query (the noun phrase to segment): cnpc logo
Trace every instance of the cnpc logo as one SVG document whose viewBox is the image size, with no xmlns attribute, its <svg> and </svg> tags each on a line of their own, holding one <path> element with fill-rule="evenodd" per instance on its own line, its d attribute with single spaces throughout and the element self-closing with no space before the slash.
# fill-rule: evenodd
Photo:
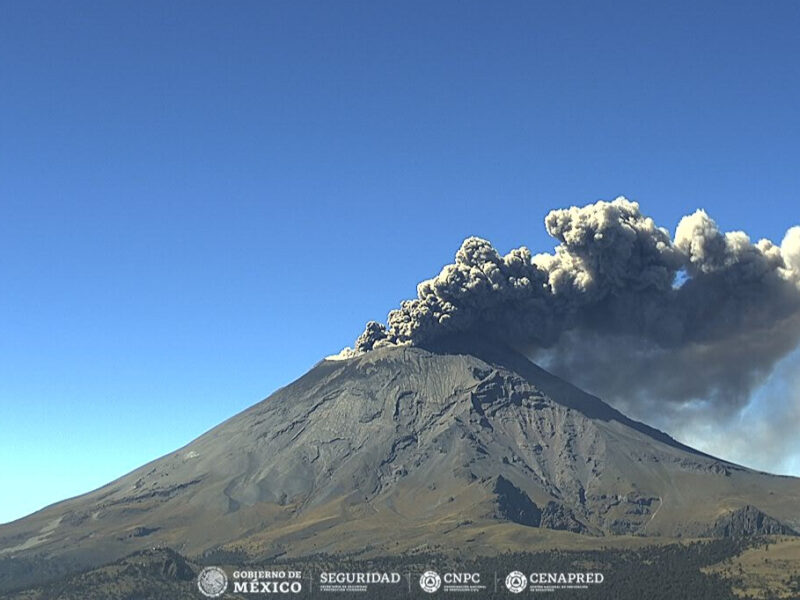
<svg viewBox="0 0 800 600">
<path fill-rule="evenodd" d="M 445 591 L 458 589 L 462 586 L 476 585 L 480 584 L 480 573 L 472 572 L 448 572 L 441 576 L 435 571 L 430 570 L 423 573 L 420 578 L 419 583 L 422 590 L 428 593 L 433 593 L 439 590 L 445 584 Z"/>
<path fill-rule="evenodd" d="M 441 586 L 442 582 L 441 578 L 437 572 L 429 570 L 423 573 L 420 578 L 419 583 L 422 590 L 428 593 L 435 593 Z"/>
</svg>

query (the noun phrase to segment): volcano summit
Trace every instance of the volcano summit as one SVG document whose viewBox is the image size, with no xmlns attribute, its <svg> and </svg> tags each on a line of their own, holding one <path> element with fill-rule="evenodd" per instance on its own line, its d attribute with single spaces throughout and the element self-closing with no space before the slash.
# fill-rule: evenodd
<svg viewBox="0 0 800 600">
<path fill-rule="evenodd" d="M 477 554 L 530 546 L 555 537 L 568 545 L 578 538 L 620 536 L 725 536 L 770 533 L 794 534 L 800 527 L 800 480 L 749 470 L 688 448 L 661 432 L 630 419 L 597 398 L 544 371 L 517 353 L 496 345 L 461 339 L 433 348 L 389 346 L 343 360 L 323 360 L 301 378 L 171 454 L 146 465 L 94 492 L 60 503 L 0 528 L 0 556 L 8 566 L 44 557 L 77 567 L 93 566 L 151 546 L 166 545 L 192 556 L 223 549 L 260 557 L 326 554 L 373 555 L 437 548 Z"/>
<path fill-rule="evenodd" d="M 552 212 L 546 219 L 548 231 L 561 242 L 553 254 L 533 255 L 524 247 L 502 256 L 486 241 L 470 237 L 440 275 L 419 285 L 417 297 L 389 314 L 388 326 L 371 322 L 352 348 L 322 361 L 296 381 L 181 448 L 101 488 L 0 527 L 0 592 L 39 581 L 44 563 L 51 577 L 96 566 L 162 545 L 191 558 L 233 556 L 262 561 L 325 555 L 372 557 L 432 551 L 472 556 L 533 548 L 641 544 L 643 539 L 796 535 L 800 529 L 800 479 L 759 472 L 700 452 L 618 410 L 531 362 L 527 357 L 550 350 L 553 365 L 580 378 L 585 370 L 609 379 L 625 369 L 642 375 L 628 386 L 666 412 L 704 398 L 706 408 L 726 415 L 747 403 L 749 393 L 800 339 L 800 227 L 790 230 L 780 247 L 764 239 L 754 244 L 742 232 L 722 233 L 702 210 L 681 221 L 674 238 L 639 212 L 638 204 L 622 199 Z M 620 407 L 623 398 L 605 398 Z"/>
</svg>

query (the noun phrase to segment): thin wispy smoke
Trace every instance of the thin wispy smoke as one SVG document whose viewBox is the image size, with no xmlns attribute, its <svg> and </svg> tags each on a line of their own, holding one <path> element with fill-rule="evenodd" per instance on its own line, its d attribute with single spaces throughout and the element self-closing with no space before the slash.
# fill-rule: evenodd
<svg viewBox="0 0 800 600">
<path fill-rule="evenodd" d="M 691 446 L 702 447 L 706 452 L 759 469 L 784 474 L 800 475 L 800 438 L 797 434 L 800 424 L 800 352 L 796 351 L 780 362 L 764 386 L 755 392 L 751 401 L 744 409 L 725 417 L 715 413 L 713 404 L 690 403 L 684 406 L 689 413 L 678 418 L 673 416 L 669 422 L 673 429 L 672 433 Z"/>
<path fill-rule="evenodd" d="M 553 253 L 534 254 L 524 246 L 502 255 L 486 240 L 474 237 L 466 239 L 454 258 L 436 277 L 419 283 L 416 296 L 389 313 L 386 325 L 371 321 L 356 341 L 353 355 L 386 345 L 429 345 L 456 333 L 500 340 L 532 355 L 547 367 L 634 414 L 645 414 L 645 407 L 658 406 L 664 421 L 680 424 L 687 407 L 712 407 L 729 416 L 746 405 L 752 392 L 800 340 L 800 227 L 790 228 L 780 246 L 768 240 L 753 241 L 742 231 L 724 233 L 703 209 L 681 219 L 673 235 L 642 213 L 638 204 L 621 197 L 613 201 L 551 211 L 544 220 L 547 231 L 558 242 Z"/>
</svg>

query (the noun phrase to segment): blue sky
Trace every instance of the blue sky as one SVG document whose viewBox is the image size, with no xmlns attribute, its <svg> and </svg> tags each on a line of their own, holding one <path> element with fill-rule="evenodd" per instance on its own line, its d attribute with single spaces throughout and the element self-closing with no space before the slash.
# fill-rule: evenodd
<svg viewBox="0 0 800 600">
<path fill-rule="evenodd" d="M 753 236 L 779 240 L 798 215 L 800 137 L 799 4 L 795 2 L 277 2 L 73 2 L 1 1 L 0 6 L 0 397 L 0 514 L 2 523 L 57 500 L 87 491 L 177 447 L 301 374 L 322 357 L 352 342 L 367 319 L 379 319 L 450 259 L 466 235 L 487 236 L 502 251 L 525 243 L 537 252 L 553 249 L 541 223 L 548 209 L 627 195 L 664 226 L 674 229 L 680 217 L 702 206 L 726 229 L 745 229 Z"/>
</svg>

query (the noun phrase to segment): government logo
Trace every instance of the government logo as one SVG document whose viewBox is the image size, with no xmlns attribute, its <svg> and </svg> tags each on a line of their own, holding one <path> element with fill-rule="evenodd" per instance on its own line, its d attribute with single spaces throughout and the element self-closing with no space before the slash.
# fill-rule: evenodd
<svg viewBox="0 0 800 600">
<path fill-rule="evenodd" d="M 228 584 L 228 579 L 225 571 L 218 567 L 211 566 L 203 568 L 200 572 L 197 579 L 198 590 L 205 596 L 211 598 L 215 598 L 220 596 L 226 591 Z"/>
</svg>

